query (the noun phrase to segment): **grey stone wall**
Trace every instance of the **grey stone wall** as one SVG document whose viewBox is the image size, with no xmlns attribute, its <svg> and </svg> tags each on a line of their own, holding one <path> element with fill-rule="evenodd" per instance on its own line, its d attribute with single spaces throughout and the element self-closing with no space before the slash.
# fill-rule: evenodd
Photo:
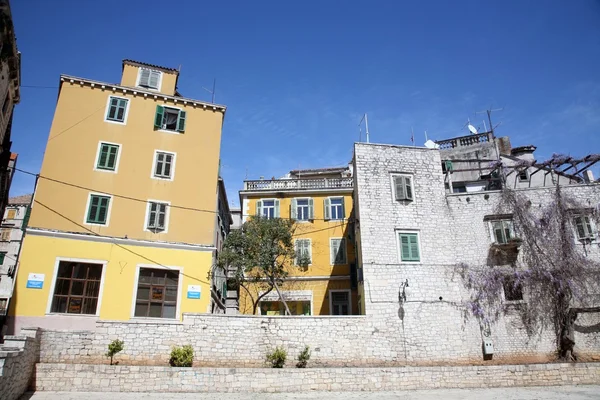
<svg viewBox="0 0 600 400">
<path fill-rule="evenodd" d="M 34 368 L 34 366 L 38 359 L 39 345 L 39 338 L 37 329 L 33 329 L 22 333 L 22 336 L 6 336 L 3 344 L 0 348 L 0 398 L 3 400 L 17 400 L 27 390 Z"/>
<path fill-rule="evenodd" d="M 321 391 L 382 391 L 441 388 L 478 388 L 524 386 L 545 386 L 591 384 L 600 384 L 600 366 L 596 364 L 555 364 L 449 367 L 360 368 L 255 369 L 215 368 L 185 368 L 60 364 L 37 364 L 35 389 L 39 391 L 131 392 L 290 392 Z"/>
</svg>

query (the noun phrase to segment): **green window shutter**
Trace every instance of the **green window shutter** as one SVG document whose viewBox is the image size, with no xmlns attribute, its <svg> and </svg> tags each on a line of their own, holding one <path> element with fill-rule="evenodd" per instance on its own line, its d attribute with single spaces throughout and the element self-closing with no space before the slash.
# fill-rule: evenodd
<svg viewBox="0 0 600 400">
<path fill-rule="evenodd" d="M 106 168 L 106 164 L 108 156 L 109 147 L 105 144 L 102 144 L 100 150 L 100 155 L 98 159 L 98 161 L 97 168 L 101 168 L 102 169 Z"/>
<path fill-rule="evenodd" d="M 584 219 L 585 224 L 587 229 L 587 235 L 588 237 L 592 237 L 593 236 L 593 232 L 591 223 L 589 217 L 585 216 Z"/>
<path fill-rule="evenodd" d="M 180 110 L 179 112 L 177 124 L 177 131 L 182 132 L 185 130 L 186 118 L 186 111 Z"/>
<path fill-rule="evenodd" d="M 150 203 L 150 207 L 148 223 L 148 228 L 154 228 L 156 223 L 157 204 L 155 203 Z"/>
<path fill-rule="evenodd" d="M 324 199 L 324 218 L 325 220 L 329 220 L 330 219 L 331 207 L 331 202 L 329 198 L 325 198 L 327 199 Z"/>
<path fill-rule="evenodd" d="M 4 263 L 6 252 L 0 252 L 0 265 Z"/>
<path fill-rule="evenodd" d="M 118 102 L 116 101 L 119 99 L 111 98 L 110 97 L 109 107 L 108 107 L 106 119 L 113 120 L 115 119 L 117 112 L 117 106 Z"/>
<path fill-rule="evenodd" d="M 345 219 L 345 199 L 343 198 L 341 198 L 341 215 L 338 216 L 338 219 Z"/>
<path fill-rule="evenodd" d="M 256 203 L 256 213 L 255 215 L 259 217 L 262 217 L 262 202 L 261 200 L 257 200 Z"/>
<path fill-rule="evenodd" d="M 103 196 L 92 195 L 90 201 L 90 206 L 88 212 L 87 222 L 90 223 L 104 224 L 106 223 L 109 204 L 110 198 Z"/>
<path fill-rule="evenodd" d="M 116 160 L 117 156 L 118 148 L 117 146 L 110 146 L 108 158 L 108 167 L 114 170 L 116 165 Z"/>
<path fill-rule="evenodd" d="M 314 219 L 314 202 L 312 198 L 309 198 L 309 202 L 308 200 L 309 206 L 309 219 L 312 220 Z"/>
<path fill-rule="evenodd" d="M 223 298 L 227 298 L 227 283 L 225 280 L 222 285 L 222 296 Z"/>
<path fill-rule="evenodd" d="M 31 206 L 28 206 L 26 213 L 23 220 L 21 229 L 24 231 L 27 228 L 29 221 L 31 213 Z"/>
<path fill-rule="evenodd" d="M 158 228 L 163 229 L 165 229 L 166 221 L 166 204 L 159 204 L 158 207 Z"/>
<path fill-rule="evenodd" d="M 291 201 L 291 218 L 293 219 L 297 219 L 297 201 L 294 197 Z"/>
<path fill-rule="evenodd" d="M 164 107 L 159 105 L 157 105 L 156 111 L 154 124 L 155 128 L 161 129 L 163 125 L 164 111 Z"/>
<path fill-rule="evenodd" d="M 100 204 L 98 210 L 98 217 L 97 219 L 99 223 L 106 223 L 107 215 L 108 208 L 109 198 L 103 197 L 100 200 Z"/>
<path fill-rule="evenodd" d="M 395 176 L 393 179 L 394 183 L 395 195 L 395 199 L 398 200 L 405 200 L 404 180 L 402 176 Z"/>
<path fill-rule="evenodd" d="M 400 233 L 401 253 L 401 261 L 409 261 L 411 257 L 410 248 L 410 240 L 408 236 L 409 235 L 401 234 Z"/>
<path fill-rule="evenodd" d="M 274 201 L 274 208 L 275 206 L 274 214 L 274 218 L 280 218 L 280 200 L 276 199 Z"/>
<path fill-rule="evenodd" d="M 404 177 L 404 186 L 406 197 L 405 195 L 406 200 L 413 200 L 412 181 L 413 180 L 409 177 Z"/>
<path fill-rule="evenodd" d="M 92 196 L 90 202 L 88 213 L 87 223 L 91 223 L 96 222 L 96 218 L 99 202 L 99 197 L 95 196 Z"/>
<path fill-rule="evenodd" d="M 330 264 L 333 265 L 335 264 L 336 257 L 338 245 L 338 240 L 336 239 L 331 239 L 330 242 Z"/>
<path fill-rule="evenodd" d="M 419 247 L 418 242 L 418 238 L 417 234 L 410 234 L 409 237 L 410 248 L 411 258 L 412 261 L 420 261 Z"/>
</svg>

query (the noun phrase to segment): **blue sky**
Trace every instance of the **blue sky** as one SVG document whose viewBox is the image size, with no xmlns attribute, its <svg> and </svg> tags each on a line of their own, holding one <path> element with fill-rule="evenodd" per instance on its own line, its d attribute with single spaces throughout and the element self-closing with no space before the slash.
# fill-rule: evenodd
<svg viewBox="0 0 600 400">
<path fill-rule="evenodd" d="M 119 83 L 122 59 L 128 58 L 171 67 L 182 66 L 178 89 L 187 97 L 210 100 L 210 94 L 202 89 L 217 79 L 216 102 L 228 106 L 222 137 L 222 171 L 231 201 L 238 203 L 237 193 L 246 178 L 280 176 L 292 169 L 343 165 L 351 159 L 353 142 L 359 139 L 358 121 L 367 112 L 372 143 L 410 144 L 412 126 L 417 146 L 424 144 L 424 130 L 435 140 L 468 133 L 463 127 L 469 117 L 474 125 L 483 127 L 483 115 L 475 113 L 490 107 L 504 109 L 493 114 L 494 123 L 502 122 L 496 133 L 511 136 L 512 145 L 536 144 L 539 161 L 557 152 L 578 155 L 600 151 L 600 1 L 365 1 L 153 1 L 11 0 L 19 49 L 22 53 L 22 102 L 16 107 L 13 128 L 13 151 L 19 152 L 19 167 L 39 172 L 57 98 L 57 89 L 26 86 L 57 86 L 60 73 Z M 33 191 L 33 180 L 18 172 L 13 182 L 12 196 Z"/>
</svg>

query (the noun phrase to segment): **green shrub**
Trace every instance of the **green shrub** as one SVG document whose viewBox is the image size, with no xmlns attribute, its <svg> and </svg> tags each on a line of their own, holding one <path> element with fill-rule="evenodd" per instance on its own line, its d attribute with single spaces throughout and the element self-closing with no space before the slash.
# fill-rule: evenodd
<svg viewBox="0 0 600 400">
<path fill-rule="evenodd" d="M 176 346 L 172 349 L 170 358 L 169 362 L 171 366 L 176 367 L 191 367 L 193 363 L 193 359 L 194 353 L 193 349 L 191 345 L 185 345 L 181 347 L 176 347 Z"/>
<path fill-rule="evenodd" d="M 297 368 L 306 368 L 306 367 L 311 355 L 309 346 L 305 346 L 305 347 L 302 352 L 298 355 L 298 361 L 296 365 Z"/>
<path fill-rule="evenodd" d="M 271 363 L 273 368 L 283 368 L 284 365 L 287 357 L 287 353 L 283 347 L 277 346 L 271 353 L 267 353 L 267 360 Z"/>
<path fill-rule="evenodd" d="M 115 355 L 123 350 L 124 342 L 118 339 L 117 339 L 113 341 L 108 345 L 108 351 L 105 355 L 110 358 L 110 365 L 113 365 L 113 358 Z"/>
</svg>

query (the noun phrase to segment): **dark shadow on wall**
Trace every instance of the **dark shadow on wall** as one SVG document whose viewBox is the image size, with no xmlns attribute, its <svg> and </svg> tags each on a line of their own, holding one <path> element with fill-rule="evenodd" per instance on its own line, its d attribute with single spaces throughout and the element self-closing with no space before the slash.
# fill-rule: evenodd
<svg viewBox="0 0 600 400">
<path fill-rule="evenodd" d="M 589 326 L 585 326 L 574 324 L 574 330 L 579 333 L 583 333 L 587 334 L 592 333 L 600 333 L 600 323 L 597 323 L 597 324 Z"/>
</svg>

